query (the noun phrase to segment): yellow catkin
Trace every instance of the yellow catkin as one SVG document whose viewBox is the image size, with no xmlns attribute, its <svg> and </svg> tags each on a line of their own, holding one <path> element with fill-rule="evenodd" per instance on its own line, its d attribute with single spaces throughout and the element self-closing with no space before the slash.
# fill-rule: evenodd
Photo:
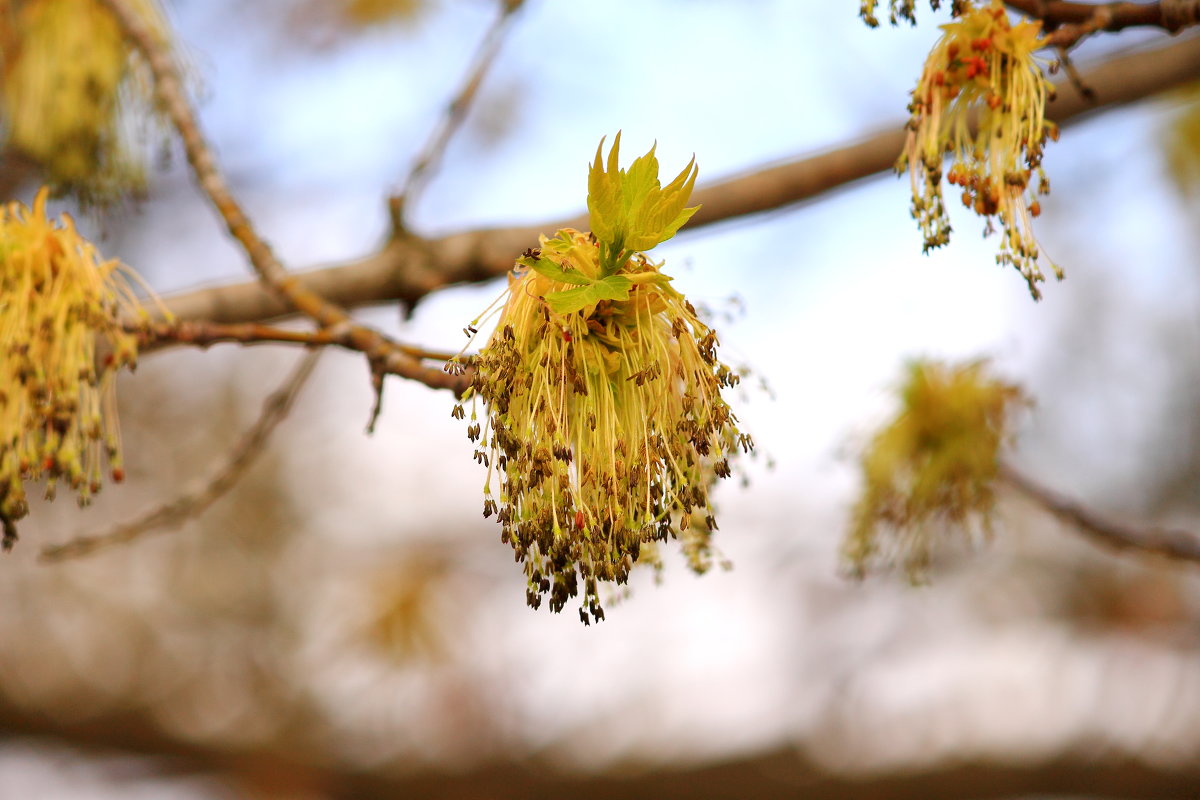
<svg viewBox="0 0 1200 800">
<path fill-rule="evenodd" d="M 1052 90 L 1033 53 L 1041 47 L 1041 22 L 1011 22 L 1003 2 L 996 0 L 982 7 L 967 6 L 954 21 L 941 27 L 944 33 L 927 58 L 919 83 L 912 94 L 905 149 L 896 169 L 909 171 L 912 185 L 912 212 L 921 227 L 926 251 L 949 242 L 950 227 L 942 194 L 943 162 L 948 154 L 953 162 L 945 177 L 948 184 L 960 186 L 963 205 L 988 220 L 988 233 L 997 221 L 1000 231 L 999 263 L 1013 266 L 1022 274 L 1034 299 L 1040 298 L 1039 283 L 1044 280 L 1041 252 L 1032 230 L 1032 219 L 1041 212 L 1039 196 L 1050 189 L 1041 165 L 1045 141 L 1058 137 L 1057 127 L 1044 116 L 1046 101 Z M 1063 277 L 1058 267 L 1049 263 L 1057 277 Z"/>
<path fill-rule="evenodd" d="M 114 377 L 118 368 L 135 366 L 138 338 L 123 327 L 123 320 L 146 318 L 131 288 L 137 277 L 119 262 L 103 259 L 92 245 L 78 234 L 69 216 L 49 220 L 44 213 L 48 190 L 41 190 L 31 209 L 15 202 L 0 209 L 0 519 L 4 526 L 4 545 L 9 548 L 15 538 L 14 523 L 28 512 L 25 483 L 45 479 L 49 496 L 60 482 L 75 491 L 83 504 L 99 489 L 106 469 L 114 480 L 122 480 L 119 433 L 114 405 Z"/>
<path fill-rule="evenodd" d="M 708 492 L 716 479 L 730 475 L 730 457 L 753 446 L 749 437 L 738 432 L 735 418 L 720 391 L 736 384 L 739 377 L 716 358 L 717 334 L 698 318 L 696 311 L 643 254 L 632 254 L 617 273 L 633 282 L 627 300 L 605 300 L 574 313 L 554 314 L 544 298 L 573 287 L 529 269 L 513 271 L 496 331 L 477 359 L 471 393 L 488 405 L 483 425 L 472 410 L 469 437 L 479 442 L 475 458 L 489 467 L 483 514 L 500 518 L 503 540 L 512 546 L 528 577 L 527 602 L 536 609 L 547 594 L 552 611 L 559 611 L 574 596 L 582 593 L 581 619 L 603 619 L 598 582 L 624 583 L 645 545 L 678 538 L 694 570 L 703 571 L 711 565 L 710 539 L 716 523 Z M 594 278 L 600 270 L 597 240 L 590 235 L 566 229 L 528 254 Z"/>
</svg>

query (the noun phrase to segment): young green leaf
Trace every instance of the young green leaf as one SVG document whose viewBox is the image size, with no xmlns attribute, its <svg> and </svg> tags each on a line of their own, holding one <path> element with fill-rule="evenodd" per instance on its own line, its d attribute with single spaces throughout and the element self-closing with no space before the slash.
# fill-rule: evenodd
<svg viewBox="0 0 1200 800">
<path fill-rule="evenodd" d="M 619 168 L 620 133 L 617 133 L 605 164 L 603 157 L 603 138 L 590 169 L 588 206 L 592 231 L 600 244 L 602 256 L 601 272 L 607 276 L 619 269 L 625 256 L 631 251 L 645 251 L 670 238 L 686 223 L 698 207 L 685 208 L 698 173 L 694 158 L 672 182 L 663 188 L 659 182 L 656 146 L 633 162 L 627 171 Z"/>
<path fill-rule="evenodd" d="M 622 276 L 610 276 L 579 288 L 550 293 L 544 296 L 546 301 L 554 313 L 564 315 L 586 310 L 585 316 L 589 316 L 599 302 L 603 300 L 623 301 L 628 299 L 629 291 L 634 282 Z"/>
<path fill-rule="evenodd" d="M 594 305 L 599 301 L 594 298 L 594 286 L 585 286 L 579 288 L 550 293 L 545 296 L 545 300 L 554 313 L 562 315 L 572 314 Z"/>
<path fill-rule="evenodd" d="M 526 257 L 518 259 L 518 263 L 522 264 L 551 279 L 576 285 L 591 285 L 595 280 L 574 269 L 566 269 L 553 260 L 543 257 L 534 259 Z"/>
</svg>

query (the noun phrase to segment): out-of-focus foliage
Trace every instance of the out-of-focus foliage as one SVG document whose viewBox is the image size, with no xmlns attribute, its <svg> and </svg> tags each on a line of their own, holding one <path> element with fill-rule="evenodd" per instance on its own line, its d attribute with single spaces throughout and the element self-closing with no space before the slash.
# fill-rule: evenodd
<svg viewBox="0 0 1200 800">
<path fill-rule="evenodd" d="M 902 561 L 911 575 L 918 578 L 931 562 L 936 531 L 989 531 L 999 450 L 1008 436 L 1010 412 L 1023 399 L 1020 388 L 989 376 L 986 363 L 978 361 L 959 366 L 918 360 L 909 365 L 907 379 L 899 392 L 901 406 L 896 418 L 874 436 L 861 459 L 863 486 L 842 551 L 852 569 L 860 575 L 878 557 Z"/>
<path fill-rule="evenodd" d="M 9 0 L 0 5 L 0 48 L 3 74 L 0 83 L 0 94 L 7 144 L 38 164 L 57 193 L 73 193 L 85 204 L 104 204 L 144 190 L 146 169 L 132 147 L 137 128 L 151 118 L 149 81 L 121 34 L 116 19 L 95 0 Z M 167 26 L 154 0 L 131 0 L 131 5 L 154 36 L 167 37 Z"/>
<path fill-rule="evenodd" d="M 439 611 L 439 593 L 452 573 L 453 565 L 445 552 L 428 548 L 387 563 L 370 572 L 366 579 L 368 598 L 368 614 L 363 630 L 366 640 L 397 663 L 404 663 L 419 659 L 436 660 L 447 657 L 451 635 Z"/>
<path fill-rule="evenodd" d="M 7 549 L 16 537 L 14 523 L 28 512 L 23 482 L 47 479 L 47 493 L 52 496 L 59 479 L 75 491 L 83 504 L 101 487 L 103 467 L 106 460 L 116 481 L 122 476 L 113 382 L 117 369 L 136 364 L 137 338 L 122 327 L 122 317 L 137 316 L 142 310 L 128 283 L 137 276 L 116 260 L 103 260 L 92 245 L 80 236 L 68 215 L 54 221 L 46 218 L 47 189 L 41 190 L 31 210 L 15 202 L 0 210 L 0 491 L 0 519 L 4 525 L 3 545 Z"/>
<path fill-rule="evenodd" d="M 1194 84 L 1174 94 L 1182 103 L 1180 110 L 1165 130 L 1164 141 L 1165 156 L 1169 175 L 1179 190 L 1189 197 L 1195 197 L 1200 190 L 1200 84 Z"/>
</svg>

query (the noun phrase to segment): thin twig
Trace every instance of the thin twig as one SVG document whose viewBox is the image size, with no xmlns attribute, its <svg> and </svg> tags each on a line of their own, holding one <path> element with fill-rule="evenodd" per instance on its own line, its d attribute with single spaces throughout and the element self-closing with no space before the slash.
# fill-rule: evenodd
<svg viewBox="0 0 1200 800">
<path fill-rule="evenodd" d="M 53 562 L 89 555 L 96 551 L 113 545 L 128 543 L 154 531 L 163 531 L 175 528 L 200 514 L 228 491 L 265 448 L 271 434 L 289 412 L 299 392 L 308 380 L 322 351 L 314 350 L 306 354 L 286 381 L 264 401 L 260 417 L 235 446 L 226 460 L 200 488 L 188 491 L 168 502 L 128 522 L 122 523 L 104 533 L 82 536 L 62 544 L 44 547 L 40 555 L 42 561 Z"/>
<path fill-rule="evenodd" d="M 405 207 L 411 208 L 415 197 L 426 184 L 440 162 L 450 141 L 465 119 L 468 110 L 497 55 L 513 17 L 525 0 L 504 0 L 501 10 L 478 47 L 472 63 L 463 83 L 444 110 L 440 119 L 417 156 L 398 193 L 390 198 L 389 204 L 394 231 L 400 233 L 405 229 L 403 218 Z"/>
<path fill-rule="evenodd" d="M 1159 528 L 1141 528 L 1113 521 L 1039 484 L 1007 464 L 1001 463 L 999 470 L 999 479 L 1035 502 L 1043 508 L 1100 544 L 1119 550 L 1132 550 L 1161 555 L 1172 559 L 1196 562 L 1200 560 L 1200 538 L 1188 531 Z"/>
<path fill-rule="evenodd" d="M 1070 57 L 1068 47 L 1059 45 L 1058 49 L 1059 57 L 1059 63 L 1065 72 L 1070 83 L 1079 93 L 1082 98 L 1090 102 L 1096 102 L 1096 93 L 1090 86 L 1086 85 Z"/>
<path fill-rule="evenodd" d="M 138 336 L 139 342 L 138 352 L 142 354 L 171 345 L 186 345 L 203 348 L 220 343 L 234 343 L 246 345 L 267 344 L 293 344 L 311 347 L 330 346 L 345 347 L 344 337 L 328 329 L 309 331 L 290 330 L 254 323 L 241 323 L 225 324 L 206 321 L 183 321 L 127 324 L 125 330 Z M 390 346 L 399 352 L 417 359 L 446 362 L 456 357 L 457 353 L 434 351 L 394 342 Z"/>
</svg>

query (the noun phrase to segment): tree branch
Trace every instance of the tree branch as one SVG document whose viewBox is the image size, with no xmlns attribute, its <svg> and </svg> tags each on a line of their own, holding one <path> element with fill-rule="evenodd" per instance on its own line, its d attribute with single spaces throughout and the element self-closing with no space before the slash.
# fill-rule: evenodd
<svg viewBox="0 0 1200 800">
<path fill-rule="evenodd" d="M 1121 551 L 1140 551 L 1183 561 L 1200 562 L 1200 538 L 1188 531 L 1154 528 L 1140 528 L 1113 521 L 1039 484 L 1003 462 L 999 467 L 998 478 L 1055 516 L 1074 527 L 1099 544 Z"/>
<path fill-rule="evenodd" d="M 587 227 L 585 215 L 530 226 L 474 230 L 430 239 L 393 239 L 378 252 L 363 259 L 313 270 L 298 276 L 308 288 L 347 307 L 394 301 L 413 304 L 429 293 L 453 284 L 484 281 L 507 273 L 517 255 L 536 241 L 538 233 L 550 234 L 563 227 Z M 903 124 L 898 122 L 894 128 L 848 146 L 712 184 L 697 191 L 693 198 L 703 206 L 681 233 L 789 206 L 893 168 L 904 139 Z M 1191 38 L 1160 48 L 1115 57 L 1085 72 L 1086 83 L 1096 91 L 1096 102 L 1089 102 L 1072 92 L 1063 92 L 1048 106 L 1048 116 L 1060 124 L 1070 123 L 1097 109 L 1116 108 L 1200 77 L 1200 38 Z M 229 323 L 270 320 L 289 314 L 289 307 L 254 284 L 235 284 L 197 290 L 166 298 L 167 306 L 181 318 Z"/>
<path fill-rule="evenodd" d="M 1107 22 L 1101 29 L 1112 32 L 1132 27 L 1146 26 L 1161 28 L 1173 34 L 1188 26 L 1200 23 L 1200 0 L 1165 0 L 1149 3 L 1119 2 L 1101 3 L 1067 2 L 1060 0 L 1006 0 L 1006 5 L 1030 17 L 1042 19 L 1046 31 L 1052 31 L 1063 25 L 1079 25 L 1088 23 L 1101 13 Z"/>
<path fill-rule="evenodd" d="M 194 321 L 184 320 L 175 322 L 133 323 L 126 326 L 126 331 L 137 336 L 139 341 L 138 353 L 142 354 L 173 345 L 185 345 L 202 348 L 221 343 L 235 343 L 244 345 L 267 344 L 293 344 L 311 347 L 332 346 L 346 347 L 344 338 L 329 328 L 310 331 L 283 329 L 255 323 L 223 324 L 200 320 Z M 456 357 L 456 353 L 433 351 L 393 342 L 392 346 L 396 351 L 416 359 L 446 362 Z"/>
<path fill-rule="evenodd" d="M 199 515 L 234 486 L 238 479 L 263 451 L 273 431 L 286 417 L 299 393 L 311 375 L 321 351 L 315 350 L 306 354 L 292 373 L 276 391 L 266 398 L 259 418 L 237 443 L 226 460 L 203 485 L 104 533 L 81 536 L 62 544 L 44 547 L 41 553 L 41 561 L 54 562 L 85 556 L 114 545 L 129 543 L 153 531 L 172 529 Z"/>
</svg>

